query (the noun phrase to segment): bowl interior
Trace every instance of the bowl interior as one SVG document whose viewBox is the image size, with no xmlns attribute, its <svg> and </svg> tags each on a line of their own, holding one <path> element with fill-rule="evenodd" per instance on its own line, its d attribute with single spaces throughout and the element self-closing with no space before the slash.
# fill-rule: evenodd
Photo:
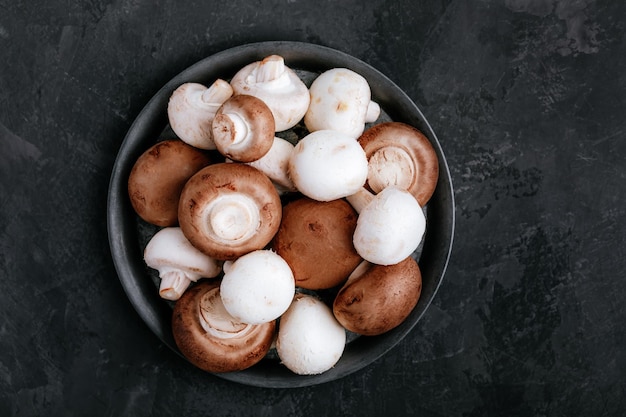
<svg viewBox="0 0 626 417">
<path fill-rule="evenodd" d="M 275 388 L 308 386 L 330 381 L 346 376 L 372 363 L 404 338 L 420 319 L 434 297 L 443 278 L 451 251 L 454 229 L 454 200 L 450 174 L 443 152 L 434 132 L 421 112 L 406 94 L 384 75 L 369 65 L 340 51 L 312 44 L 296 42 L 262 42 L 229 49 L 202 60 L 180 73 L 159 90 L 139 114 L 129 130 L 120 148 L 111 176 L 108 200 L 108 229 L 111 252 L 120 281 L 129 299 L 137 312 L 149 327 L 167 346 L 180 355 L 171 332 L 172 303 L 159 298 L 155 274 L 143 262 L 143 248 L 156 229 L 138 219 L 131 206 L 127 191 L 127 183 L 130 172 L 137 158 L 161 137 L 168 134 L 167 103 L 172 92 L 183 82 L 196 82 L 209 85 L 218 78 L 229 79 L 243 66 L 273 54 L 281 55 L 289 67 L 299 72 L 302 77 L 312 79 L 318 74 L 328 69 L 341 67 L 350 69 L 365 77 L 370 85 L 373 100 L 380 104 L 384 117 L 409 124 L 421 130 L 430 140 L 438 156 L 440 171 L 437 187 L 426 208 L 427 228 L 422 244 L 414 254 L 422 272 L 422 294 L 416 307 L 401 325 L 383 335 L 372 337 L 352 337 L 337 365 L 323 374 L 310 376 L 296 375 L 280 364 L 277 358 L 271 355 L 256 365 L 243 371 L 217 375 L 225 379 L 249 385 Z"/>
</svg>

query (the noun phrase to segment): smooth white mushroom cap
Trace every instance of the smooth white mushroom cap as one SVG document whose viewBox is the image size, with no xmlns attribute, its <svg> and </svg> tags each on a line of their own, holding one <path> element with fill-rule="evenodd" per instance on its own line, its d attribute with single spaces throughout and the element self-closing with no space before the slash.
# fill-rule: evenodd
<svg viewBox="0 0 626 417">
<path fill-rule="evenodd" d="M 271 55 L 260 61 L 254 62 L 240 69 L 231 80 L 231 86 L 236 94 L 254 95 L 264 101 L 271 110 L 274 116 L 277 132 L 286 130 L 296 125 L 304 116 L 309 106 L 310 98 L 308 88 L 293 70 L 286 66 L 282 57 L 277 55 Z"/>
<path fill-rule="evenodd" d="M 320 201 L 329 201 L 340 198 L 356 193 L 366 183 L 368 172 L 368 162 L 364 151 L 355 139 L 341 132 L 329 130 L 320 130 L 309 134 L 298 142 L 289 161 L 289 176 L 299 191 L 310 198 Z"/>
<path fill-rule="evenodd" d="M 295 293 L 295 280 L 292 272 L 287 262 L 275 253 L 269 250 L 256 250 L 240 257 L 224 268 L 225 273 L 220 286 L 220 292 L 225 309 L 234 317 L 241 322 L 251 324 L 259 324 L 268 322 L 277 318 L 285 312 L 289 306 Z"/>
<path fill-rule="evenodd" d="M 159 293 L 162 298 L 170 300 L 178 300 L 191 283 L 201 278 L 211 278 L 217 276 L 221 271 L 221 263 L 213 259 L 196 249 L 186 238 L 179 227 L 168 227 L 160 230 L 149 241 L 144 251 L 144 259 L 148 267 L 158 270 L 161 280 Z"/>
<path fill-rule="evenodd" d="M 228 82 L 218 79 L 209 87 L 196 83 L 185 83 L 177 88 L 170 97 L 167 110 L 169 122 L 172 129 L 181 140 L 192 146 L 202 149 L 217 149 L 212 139 L 212 122 L 219 107 L 229 98 L 233 95 L 233 90 Z"/>
<path fill-rule="evenodd" d="M 380 106 L 371 100 L 371 91 L 368 83 L 365 78 L 353 71 L 345 68 L 334 68 L 321 74 L 314 80 L 309 89 L 311 101 L 304 118 L 304 123 L 309 131 L 313 131 L 330 129 L 340 131 L 354 138 L 359 137 L 364 131 L 365 123 L 374 122 L 380 114 Z"/>
<path fill-rule="evenodd" d="M 279 192 L 296 191 L 296 187 L 288 175 L 288 167 L 289 161 L 294 150 L 294 145 L 288 141 L 279 137 L 275 137 L 272 146 L 268 152 L 261 158 L 247 164 L 259 170 L 268 176 Z"/>
<path fill-rule="evenodd" d="M 312 375 L 322 373 L 330 369 L 338 362 L 344 351 L 346 342 L 346 331 L 335 318 L 330 308 L 320 300 L 310 295 L 298 294 L 289 308 L 281 318 L 276 345 L 276 349 L 281 362 L 289 369 L 298 375 Z"/>
<path fill-rule="evenodd" d="M 361 209 L 353 237 L 353 244 L 358 254 L 367 261 L 380 265 L 391 265 L 396 264 L 412 254 L 418 247 L 425 232 L 426 222 L 424 212 L 412 194 L 405 190 L 395 187 L 389 187 L 374 196 L 370 202 Z"/>
</svg>

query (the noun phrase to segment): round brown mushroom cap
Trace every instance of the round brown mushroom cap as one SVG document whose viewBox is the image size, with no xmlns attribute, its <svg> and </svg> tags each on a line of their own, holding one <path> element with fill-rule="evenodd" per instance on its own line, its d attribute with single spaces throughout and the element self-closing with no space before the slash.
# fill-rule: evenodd
<svg viewBox="0 0 626 417">
<path fill-rule="evenodd" d="M 422 282 L 421 272 L 417 263 L 411 256 L 396 265 L 385 266 L 370 264 L 363 264 L 364 271 L 359 267 L 337 294 L 333 303 L 333 312 L 337 320 L 348 330 L 358 334 L 372 336 L 384 333 L 400 325 L 416 306 L 421 294 Z"/>
<path fill-rule="evenodd" d="M 272 239 L 279 227 L 282 214 L 281 200 L 270 179 L 260 171 L 245 164 L 224 162 L 207 166 L 190 178 L 182 191 L 179 206 L 179 224 L 185 236 L 198 249 L 214 259 L 231 260 L 251 251 L 264 248 Z"/>
<path fill-rule="evenodd" d="M 163 227 L 176 225 L 178 221 L 178 205 L 181 192 L 188 179 L 199 170 L 211 162 L 208 154 L 179 140 L 175 139 L 158 142 L 145 151 L 136 161 L 129 176 L 128 185 L 128 192 L 133 209 L 146 222 Z"/>
<path fill-rule="evenodd" d="M 369 172 L 366 187 L 376 193 L 380 192 L 386 186 L 395 185 L 412 193 L 422 207 L 428 202 L 435 190 L 439 173 L 439 167 L 437 155 L 432 145 L 426 136 L 416 128 L 400 122 L 385 122 L 369 128 L 362 134 L 358 140 L 367 155 Z"/>
<path fill-rule="evenodd" d="M 218 151 L 229 159 L 242 162 L 251 162 L 259 159 L 269 151 L 273 143 L 275 130 L 275 122 L 271 109 L 260 99 L 250 95 L 235 95 L 226 101 L 217 112 L 212 123 L 213 140 Z"/>
<path fill-rule="evenodd" d="M 333 200 L 328 202 L 321 202 L 305 197 L 292 201 L 283 208 L 283 216 L 281 225 L 272 242 L 272 248 L 289 264 L 293 271 L 297 286 L 308 289 L 325 289 L 334 287 L 344 282 L 353 270 L 362 260 L 355 250 L 352 242 L 358 215 L 351 205 L 342 199 Z"/>
<path fill-rule="evenodd" d="M 188 289 L 176 303 L 173 310 L 172 323 L 172 328 L 174 339 L 181 352 L 192 364 L 205 371 L 217 373 L 237 371 L 248 368 L 257 363 L 267 354 L 274 339 L 276 328 L 276 320 L 258 325 L 250 325 L 228 322 L 220 329 L 221 320 L 228 320 L 228 315 L 222 319 L 214 317 L 215 323 L 208 324 L 215 327 L 215 332 L 231 333 L 226 337 L 217 337 L 206 330 L 201 321 L 203 316 L 211 315 L 216 316 L 221 312 L 207 314 L 206 307 L 218 310 L 222 309 L 219 292 L 219 280 L 206 280 L 198 283 Z M 239 334 L 233 333 L 239 330 Z"/>
</svg>

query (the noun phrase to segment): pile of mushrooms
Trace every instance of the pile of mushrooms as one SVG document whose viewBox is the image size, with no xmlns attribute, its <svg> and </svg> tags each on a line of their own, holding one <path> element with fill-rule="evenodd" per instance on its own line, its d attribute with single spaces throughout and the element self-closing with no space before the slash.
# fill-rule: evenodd
<svg viewBox="0 0 626 417">
<path fill-rule="evenodd" d="M 417 305 L 421 291 L 421 272 L 414 257 L 426 230 L 425 206 L 434 192 L 438 177 L 438 158 L 429 140 L 416 128 L 397 121 L 380 121 L 381 107 L 372 100 L 369 85 L 363 76 L 343 67 L 320 73 L 308 87 L 278 54 L 245 66 L 228 81 L 217 79 L 209 87 L 196 83 L 185 83 L 171 93 L 167 111 L 174 137 L 156 143 L 138 158 L 127 181 L 130 201 L 140 220 L 156 227 L 144 250 L 146 266 L 159 272 L 159 296 L 173 304 L 172 331 L 180 351 L 193 365 L 210 372 L 233 372 L 255 365 L 273 348 L 284 366 L 299 375 L 319 374 L 332 368 L 343 354 L 350 332 L 364 336 L 380 335 L 400 325 Z M 294 144 L 285 138 L 284 132 L 302 132 Z"/>
</svg>

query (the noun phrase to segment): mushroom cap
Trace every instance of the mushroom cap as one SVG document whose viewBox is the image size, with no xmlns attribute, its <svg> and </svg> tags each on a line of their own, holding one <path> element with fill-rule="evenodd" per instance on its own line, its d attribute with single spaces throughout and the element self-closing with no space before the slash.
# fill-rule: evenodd
<svg viewBox="0 0 626 417">
<path fill-rule="evenodd" d="M 333 303 L 333 314 L 343 327 L 350 331 L 358 334 L 372 336 L 384 333 L 400 325 L 411 312 L 416 305 L 421 294 L 422 282 L 421 273 L 417 263 L 411 256 L 394 265 L 385 266 L 369 264 L 367 261 L 357 268 L 337 294 Z"/>
<path fill-rule="evenodd" d="M 222 301 L 227 311 L 240 322 L 252 324 L 259 324 L 274 320 L 284 313 L 290 305 L 295 293 L 295 283 L 293 274 L 289 266 L 282 257 L 269 250 L 257 250 L 244 255 L 232 262 L 226 270 L 222 280 L 220 289 Z"/>
<path fill-rule="evenodd" d="M 227 100 L 218 110 L 212 122 L 212 128 L 213 140 L 218 151 L 223 155 L 235 161 L 248 162 L 259 159 L 269 151 L 274 140 L 275 126 L 273 115 L 268 106 L 260 99 L 250 95 L 236 95 Z"/>
<path fill-rule="evenodd" d="M 345 348 L 346 340 L 346 334 L 345 330 L 334 317 L 330 308 L 320 300 L 310 295 L 298 293 L 288 310 L 281 317 L 276 346 L 277 353 L 282 363 L 293 372 L 300 375 L 313 375 L 322 373 L 333 367 L 341 357 Z"/>
<path fill-rule="evenodd" d="M 159 271 L 159 275 L 162 279 L 159 293 L 163 299 L 177 300 L 185 290 L 191 281 L 196 281 L 201 278 L 213 278 L 221 272 L 221 264 L 195 248 L 186 238 L 179 227 L 167 227 L 158 231 L 149 241 L 144 251 L 144 258 L 146 265 Z"/>
<path fill-rule="evenodd" d="M 355 231 L 353 241 L 356 250 L 362 258 L 372 263 L 382 265 L 390 265 L 400 262 L 413 253 L 419 245 L 424 235 L 426 224 L 425 216 L 416 199 L 406 190 L 391 186 L 386 188 L 373 197 L 372 201 L 364 208 L 360 212 Z"/>
<path fill-rule="evenodd" d="M 352 240 L 356 226 L 358 214 L 343 198 L 326 202 L 320 202 L 304 197 L 290 202 L 283 207 L 283 215 L 280 227 L 272 242 L 272 247 L 290 266 L 294 274 L 297 286 L 312 290 L 332 288 L 344 282 L 350 274 L 362 260 L 354 248 Z"/>
<path fill-rule="evenodd" d="M 258 169 L 268 176 L 274 184 L 279 192 L 279 194 L 283 192 L 292 192 L 297 190 L 288 174 L 288 168 L 289 160 L 294 150 L 294 145 L 288 141 L 279 137 L 274 137 L 272 145 L 270 149 L 264 156 L 257 160 L 247 164 Z"/>
<path fill-rule="evenodd" d="M 181 192 L 185 184 L 190 177 L 203 167 L 209 165 L 211 161 L 206 153 L 187 144 L 177 139 L 172 139 L 159 142 L 153 145 L 140 156 L 135 163 L 130 173 L 128 181 L 128 191 L 132 207 L 142 220 L 155 225 L 163 227 L 176 225 L 178 221 L 178 205 Z"/>
<path fill-rule="evenodd" d="M 368 177 L 366 186 L 376 193 L 391 185 L 406 189 L 412 193 L 422 207 L 428 202 L 436 187 L 439 173 L 439 166 L 436 152 L 427 137 L 417 129 L 409 125 L 399 122 L 385 122 L 369 128 L 362 134 L 358 141 L 365 151 L 369 166 Z"/>
<path fill-rule="evenodd" d="M 293 70 L 286 66 L 282 57 L 277 55 L 271 55 L 262 60 L 248 64 L 238 71 L 230 81 L 235 94 L 245 94 L 257 97 L 264 101 L 272 111 L 275 121 L 275 128 L 277 132 L 289 129 L 297 124 L 304 116 L 308 108 L 310 100 L 308 88 Z"/>
<path fill-rule="evenodd" d="M 195 147 L 208 150 L 216 148 L 212 140 L 211 123 L 218 109 L 233 93 L 232 88 L 228 82 L 218 79 L 209 87 L 199 83 L 185 83 L 176 88 L 170 97 L 167 110 L 169 123 L 172 129 L 181 140 Z"/>
<path fill-rule="evenodd" d="M 333 68 L 319 75 L 312 83 L 309 89 L 311 100 L 309 107 L 304 117 L 304 122 L 307 128 L 311 132 L 319 130 L 336 130 L 354 138 L 358 137 L 364 132 L 366 122 L 372 122 L 376 120 L 380 112 L 378 105 L 371 101 L 371 90 L 366 79 L 354 71 L 344 68 Z"/>
<path fill-rule="evenodd" d="M 199 282 L 188 289 L 174 305 L 172 320 L 172 329 L 175 342 L 183 355 L 194 365 L 203 370 L 216 373 L 238 371 L 248 368 L 257 363 L 267 354 L 273 342 L 276 328 L 276 322 L 272 321 L 259 325 L 252 325 L 240 323 L 226 312 L 222 304 L 219 291 L 219 281 L 215 280 Z"/>
<path fill-rule="evenodd" d="M 185 185 L 181 194 L 179 208 L 179 221 L 181 229 L 189 241 L 201 251 L 213 258 L 221 260 L 234 259 L 244 254 L 264 247 L 269 243 L 279 227 L 282 213 L 281 200 L 274 186 L 267 176 L 258 170 L 245 164 L 224 162 L 207 166 L 195 174 Z"/>
<path fill-rule="evenodd" d="M 356 193 L 364 185 L 367 178 L 368 167 L 365 152 L 355 139 L 340 132 L 329 130 L 320 130 L 308 134 L 297 143 L 289 162 L 289 175 L 296 187 L 302 194 L 319 201 L 329 201 L 347 196 Z"/>
</svg>

